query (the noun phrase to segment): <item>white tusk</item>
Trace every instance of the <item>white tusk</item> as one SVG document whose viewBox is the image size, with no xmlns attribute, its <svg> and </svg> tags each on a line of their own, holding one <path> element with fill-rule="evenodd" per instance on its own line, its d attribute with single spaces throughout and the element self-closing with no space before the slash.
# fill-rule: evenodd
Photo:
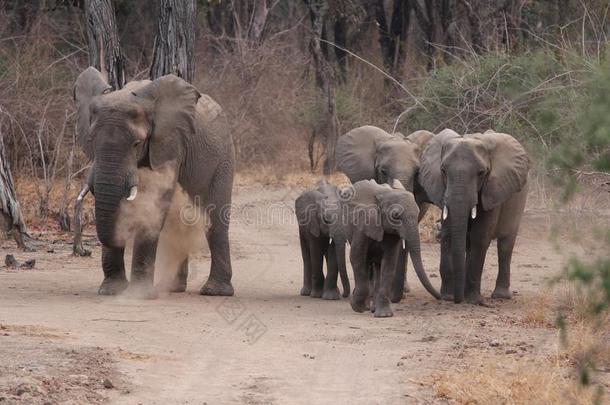
<svg viewBox="0 0 610 405">
<path fill-rule="evenodd" d="M 476 218 L 477 214 L 477 207 L 476 205 L 472 208 L 471 213 L 471 218 L 474 219 Z"/>
<path fill-rule="evenodd" d="M 332 237 L 330 238 L 329 239 L 329 245 L 331 245 L 333 241 Z"/>
<path fill-rule="evenodd" d="M 405 250 L 406 248 L 406 244 L 404 239 L 402 239 L 402 249 Z"/>
<path fill-rule="evenodd" d="M 126 199 L 128 200 L 126 201 L 131 201 L 135 199 L 137 195 L 137 186 L 133 186 L 130 190 L 130 194 L 129 195 Z"/>
<path fill-rule="evenodd" d="M 77 198 L 77 201 L 82 201 L 85 196 L 89 191 L 89 189 L 90 189 L 88 185 L 85 185 L 81 192 L 79 194 Z"/>
<path fill-rule="evenodd" d="M 442 219 L 445 220 L 447 219 L 448 214 L 448 210 L 446 206 L 444 206 L 443 210 Z"/>
</svg>

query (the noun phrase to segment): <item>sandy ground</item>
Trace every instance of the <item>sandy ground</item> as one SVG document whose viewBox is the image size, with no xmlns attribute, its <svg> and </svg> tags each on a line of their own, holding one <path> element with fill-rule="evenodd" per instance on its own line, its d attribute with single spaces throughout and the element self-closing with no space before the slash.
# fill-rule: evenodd
<svg viewBox="0 0 610 405">
<path fill-rule="evenodd" d="M 192 261 L 187 294 L 164 294 L 154 301 L 140 301 L 122 297 L 101 297 L 95 294 L 102 276 L 99 247 L 95 247 L 92 258 L 73 258 L 70 246 L 61 241 L 40 242 L 36 253 L 17 252 L 12 241 L 4 241 L 0 257 L 13 252 L 20 261 L 31 258 L 37 259 L 35 270 L 0 270 L 0 403 L 93 403 L 107 401 L 124 404 L 390 404 L 444 402 L 434 388 L 435 375 L 445 370 L 467 367 L 472 356 L 487 356 L 498 364 L 523 362 L 552 354 L 558 349 L 557 333 L 552 324 L 527 322 L 527 313 L 537 306 L 549 279 L 560 271 L 562 258 L 546 237 L 544 212 L 527 210 L 514 255 L 512 285 L 516 297 L 511 301 L 490 301 L 488 307 L 436 302 L 419 284 L 411 270 L 408 275 L 412 290 L 400 304 L 394 306 L 395 317 L 375 320 L 370 313 L 358 314 L 352 311 L 346 299 L 330 302 L 297 295 L 302 283 L 302 265 L 295 222 L 291 210 L 297 189 L 283 188 L 262 189 L 252 186 L 235 190 L 236 213 L 231 228 L 235 298 L 204 297 L 197 294 L 209 271 L 209 257 L 203 253 Z M 433 283 L 439 288 L 438 266 L 439 244 L 426 243 L 422 246 L 424 263 Z M 482 291 L 489 298 L 497 272 L 497 257 L 494 247 L 489 252 Z"/>
</svg>

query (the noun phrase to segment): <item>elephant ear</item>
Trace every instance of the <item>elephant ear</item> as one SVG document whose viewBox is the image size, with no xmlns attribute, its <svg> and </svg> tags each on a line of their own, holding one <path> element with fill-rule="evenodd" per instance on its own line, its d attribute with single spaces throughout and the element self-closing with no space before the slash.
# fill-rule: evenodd
<svg viewBox="0 0 610 405">
<path fill-rule="evenodd" d="M 76 130 L 81 147 L 88 158 L 94 160 L 94 148 L 93 141 L 90 135 L 90 107 L 94 97 L 112 91 L 112 87 L 107 82 L 102 73 L 93 67 L 89 67 L 80 74 L 77 79 L 74 86 L 73 93 L 74 100 L 77 106 L 77 115 Z"/>
<path fill-rule="evenodd" d="M 314 237 L 319 237 L 321 229 L 318 214 L 319 205 L 321 200 L 323 200 L 326 196 L 318 191 L 309 189 L 302 193 L 295 201 L 295 211 L 299 226 L 307 229 Z"/>
<path fill-rule="evenodd" d="M 435 136 L 432 132 L 424 130 L 419 130 L 412 133 L 405 138 L 416 144 L 419 148 L 420 154 L 420 159 L 429 141 Z"/>
<path fill-rule="evenodd" d="M 149 100 L 153 103 L 150 108 L 151 112 L 152 130 L 149 141 L 149 157 L 151 168 L 155 169 L 166 163 L 178 159 L 184 152 L 184 139 L 189 138 L 196 130 L 195 122 L 196 106 L 201 94 L 194 86 L 174 75 L 167 75 L 151 82 L 137 91 L 137 95 Z"/>
<path fill-rule="evenodd" d="M 442 152 L 443 144 L 449 140 L 460 137 L 461 136 L 451 129 L 445 129 L 430 139 L 422 154 L 421 163 L 418 180 L 424 189 L 431 202 L 438 206 L 442 206 L 445 189 L 441 171 Z"/>
<path fill-rule="evenodd" d="M 376 150 L 379 144 L 393 137 L 388 133 L 379 128 L 372 126 L 363 126 L 354 129 L 339 138 L 336 148 L 336 159 L 338 168 L 354 183 L 358 181 L 371 179 L 375 178 L 375 172 Z"/>
<path fill-rule="evenodd" d="M 519 142 L 513 137 L 507 134 L 487 131 L 483 134 L 475 134 L 469 137 L 480 140 L 490 152 L 490 156 L 491 168 L 481 192 L 481 200 L 483 205 L 483 209 L 490 210 L 497 207 L 523 188 L 526 183 L 529 169 L 529 158 L 525 150 Z"/>
</svg>

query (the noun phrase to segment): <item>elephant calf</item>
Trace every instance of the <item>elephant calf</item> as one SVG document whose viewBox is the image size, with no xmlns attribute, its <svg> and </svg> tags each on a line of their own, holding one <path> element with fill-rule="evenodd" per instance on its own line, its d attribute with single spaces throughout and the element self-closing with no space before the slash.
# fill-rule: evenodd
<svg viewBox="0 0 610 405">
<path fill-rule="evenodd" d="M 418 220 L 419 211 L 412 192 L 406 191 L 398 180 L 393 181 L 392 186 L 386 184 L 382 185 L 373 180 L 365 180 L 354 183 L 352 197 L 343 202 L 342 214 L 348 240 L 351 245 L 350 260 L 354 271 L 355 287 L 352 298 L 352 307 L 357 313 L 369 309 L 370 290 L 369 281 L 372 275 L 374 280 L 372 309 L 375 317 L 388 317 L 393 315 L 390 303 L 390 294 L 401 250 L 408 249 L 417 276 L 428 292 L 438 299 L 440 295 L 431 284 L 427 277 L 421 259 Z"/>
<path fill-rule="evenodd" d="M 295 200 L 295 211 L 299 225 L 299 236 L 304 265 L 304 280 L 300 294 L 330 300 L 335 300 L 340 298 L 337 282 L 338 274 L 340 274 L 343 287 L 343 297 L 348 297 L 350 292 L 350 286 L 346 268 L 345 253 L 346 238 L 345 233 L 338 220 L 340 207 L 337 187 L 323 180 L 311 188 L 306 190 Z M 327 274 L 325 279 L 323 272 L 323 260 L 325 256 L 327 264 Z"/>
</svg>

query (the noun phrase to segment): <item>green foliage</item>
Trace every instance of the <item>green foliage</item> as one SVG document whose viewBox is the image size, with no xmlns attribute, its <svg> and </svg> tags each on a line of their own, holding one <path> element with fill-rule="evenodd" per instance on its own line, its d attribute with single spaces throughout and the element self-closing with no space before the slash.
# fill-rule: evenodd
<svg viewBox="0 0 610 405">
<path fill-rule="evenodd" d="M 573 101 L 585 88 L 581 85 L 590 73 L 590 61 L 566 53 L 561 55 L 547 50 L 529 51 L 517 57 L 502 53 L 492 53 L 461 64 L 456 64 L 439 69 L 417 87 L 417 95 L 425 108 L 418 108 L 403 120 L 401 130 L 407 133 L 413 130 L 424 128 L 437 132 L 444 128 L 450 128 L 462 133 L 481 132 L 491 128 L 512 134 L 525 144 L 531 154 L 547 156 L 554 147 L 574 138 L 579 132 L 576 124 L 577 108 Z M 405 105 L 412 105 L 412 100 L 405 100 Z"/>
</svg>

